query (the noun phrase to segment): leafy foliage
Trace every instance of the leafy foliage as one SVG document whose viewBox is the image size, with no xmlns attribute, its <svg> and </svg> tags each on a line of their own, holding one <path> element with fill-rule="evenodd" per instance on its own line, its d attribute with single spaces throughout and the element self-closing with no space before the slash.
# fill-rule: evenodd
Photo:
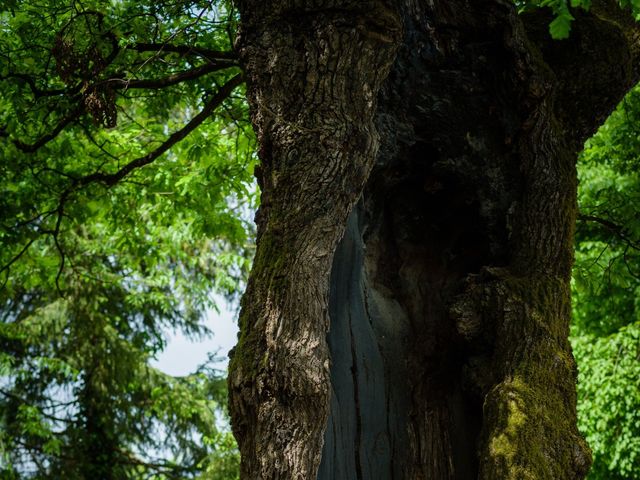
<svg viewBox="0 0 640 480">
<path fill-rule="evenodd" d="M 637 207 L 640 199 L 640 180 L 638 160 L 640 149 L 640 87 L 635 87 L 596 135 L 588 142 L 580 160 L 580 219 L 577 232 L 576 262 L 573 286 L 574 310 L 573 345 L 579 368 L 579 423 L 594 453 L 594 464 L 589 478 L 596 480 L 635 479 L 640 477 L 640 391 L 638 387 L 640 368 L 640 220 Z"/>
<path fill-rule="evenodd" d="M 526 11 L 539 8 L 548 8 L 552 11 L 554 18 L 549 25 L 549 34 L 555 39 L 559 40 L 568 38 L 570 34 L 572 23 L 575 19 L 571 9 L 576 9 L 589 10 L 592 4 L 592 0 L 514 0 L 521 11 Z M 640 1 L 636 0 L 617 0 L 621 8 L 631 10 L 636 19 L 640 19 Z"/>
<path fill-rule="evenodd" d="M 622 328 L 617 332 L 606 337 L 576 336 L 573 342 L 574 350 L 580 366 L 580 376 L 579 391 L 580 395 L 579 410 L 580 425 L 593 451 L 594 462 L 589 478 L 593 479 L 624 480 L 640 478 L 640 437 L 638 433 L 640 422 L 640 393 L 638 389 L 638 379 L 640 375 L 640 323 L 636 321 Z"/>
<path fill-rule="evenodd" d="M 229 2 L 177 1 L 161 2 L 51 0 L 45 5 L 36 1 L 5 2 L 0 15 L 0 175 L 4 179 L 0 196 L 0 345 L 0 475 L 4 478 L 229 478 L 237 478 L 237 451 L 225 422 L 225 388 L 221 374 L 208 363 L 193 375 L 175 379 L 151 367 L 149 361 L 163 349 L 167 330 L 181 330 L 194 337 L 209 334 L 200 321 L 208 308 L 214 308 L 213 292 L 236 298 L 250 266 L 252 229 L 246 215 L 254 207 L 253 144 L 239 73 L 230 42 L 234 35 L 235 15 Z"/>
</svg>

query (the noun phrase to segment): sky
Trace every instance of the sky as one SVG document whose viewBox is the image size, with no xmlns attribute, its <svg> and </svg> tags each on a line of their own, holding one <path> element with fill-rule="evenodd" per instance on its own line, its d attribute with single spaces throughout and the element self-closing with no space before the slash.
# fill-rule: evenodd
<svg viewBox="0 0 640 480">
<path fill-rule="evenodd" d="M 168 332 L 168 345 L 156 359 L 151 362 L 153 366 L 172 376 L 183 376 L 193 372 L 198 366 L 206 361 L 209 353 L 216 352 L 220 358 L 218 367 L 226 370 L 228 362 L 228 353 L 237 341 L 237 313 L 232 310 L 233 306 L 229 305 L 222 300 L 218 302 L 220 310 L 219 314 L 213 310 L 208 310 L 205 324 L 213 332 L 213 336 L 200 341 L 188 339 L 181 332 Z"/>
</svg>

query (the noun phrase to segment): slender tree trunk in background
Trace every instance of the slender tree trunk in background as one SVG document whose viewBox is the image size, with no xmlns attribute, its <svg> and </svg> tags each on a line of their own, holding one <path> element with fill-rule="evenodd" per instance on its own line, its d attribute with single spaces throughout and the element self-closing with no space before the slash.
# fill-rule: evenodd
<svg viewBox="0 0 640 480">
<path fill-rule="evenodd" d="M 607 3 L 595 3 L 594 14 L 580 16 L 569 41 L 552 45 L 545 30 L 550 20 L 542 13 L 518 17 L 510 1 L 262 2 L 240 1 L 243 27 L 239 45 L 247 76 L 249 100 L 260 144 L 262 205 L 258 214 L 258 246 L 253 270 L 242 305 L 240 340 L 231 362 L 229 385 L 232 423 L 242 454 L 243 479 L 583 479 L 591 461 L 588 449 L 576 429 L 575 366 L 567 338 L 570 315 L 569 287 L 576 208 L 576 156 L 583 142 L 638 77 L 632 66 L 638 53 L 625 16 L 612 17 Z"/>
<path fill-rule="evenodd" d="M 63 473 L 73 477 L 74 474 L 80 474 L 79 478 L 109 480 L 117 479 L 121 470 L 118 460 L 118 444 L 113 428 L 112 420 L 108 416 L 108 412 L 113 412 L 114 410 L 105 398 L 105 393 L 97 388 L 90 373 L 83 379 L 84 384 L 78 398 L 82 417 L 84 417 L 84 423 L 81 427 L 82 434 L 74 452 L 79 458 L 77 463 L 69 465 L 69 470 Z M 78 473 L 78 463 L 81 469 Z"/>
</svg>

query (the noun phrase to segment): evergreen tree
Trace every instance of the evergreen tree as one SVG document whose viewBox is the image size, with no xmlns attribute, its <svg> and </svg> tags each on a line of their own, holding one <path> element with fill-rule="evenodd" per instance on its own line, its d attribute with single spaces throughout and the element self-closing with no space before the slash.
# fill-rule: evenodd
<svg viewBox="0 0 640 480">
<path fill-rule="evenodd" d="M 251 254 L 251 229 L 246 217 L 253 205 L 251 130 L 246 128 L 246 103 L 238 89 L 241 79 L 229 44 L 234 15 L 227 5 L 192 2 L 53 2 L 44 6 L 37 2 L 5 2 L 0 17 L 0 126 L 4 138 L 0 147 L 0 170 L 3 181 L 0 201 L 2 246 L 0 304 L 3 320 L 0 330 L 2 378 L 0 389 L 1 465 L 3 478 L 98 479 L 149 478 L 237 478 L 237 452 L 226 422 L 226 391 L 223 374 L 213 368 L 213 359 L 191 375 L 176 379 L 153 368 L 149 362 L 164 348 L 168 332 L 179 330 L 194 338 L 210 334 L 201 322 L 208 309 L 215 308 L 214 293 L 235 299 L 244 283 Z M 143 168 L 154 161 L 156 169 Z"/>
</svg>

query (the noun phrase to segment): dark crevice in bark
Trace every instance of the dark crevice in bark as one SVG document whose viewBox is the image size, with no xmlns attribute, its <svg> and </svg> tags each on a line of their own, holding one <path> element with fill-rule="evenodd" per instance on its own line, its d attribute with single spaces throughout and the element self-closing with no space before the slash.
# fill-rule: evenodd
<svg viewBox="0 0 640 480">
<path fill-rule="evenodd" d="M 349 315 L 349 332 L 351 348 L 352 363 L 351 370 L 353 382 L 353 395 L 355 410 L 355 430 L 354 453 L 356 480 L 362 480 L 362 469 L 360 457 L 360 451 L 362 439 L 362 422 L 360 408 L 360 397 L 358 383 L 358 371 L 356 345 L 356 341 L 354 335 L 351 315 Z"/>
<path fill-rule="evenodd" d="M 519 176 L 515 162 L 505 161 L 513 148 L 505 138 L 516 137 L 513 121 L 519 114 L 511 109 L 494 106 L 509 98 L 509 92 L 492 88 L 495 72 L 504 71 L 508 58 L 496 32 L 466 31 L 463 38 L 452 24 L 437 31 L 445 39 L 436 47 L 432 26 L 405 21 L 407 43 L 390 75 L 377 115 L 382 145 L 375 168 L 334 259 L 329 300 L 331 324 L 328 340 L 332 359 L 333 398 L 330 424 L 349 425 L 349 391 L 342 383 L 364 384 L 359 390 L 359 407 L 375 414 L 357 419 L 363 424 L 364 445 L 384 436 L 386 449 L 355 452 L 347 429 L 329 429 L 319 479 L 356 478 L 348 457 L 374 458 L 386 468 L 364 471 L 363 479 L 420 479 L 465 480 L 478 476 L 478 444 L 482 420 L 482 397 L 468 365 L 482 363 L 492 353 L 483 342 L 470 343 L 460 334 L 448 310 L 465 288 L 466 277 L 478 274 L 485 265 L 503 265 L 507 262 L 508 212 L 517 198 Z M 368 333 L 352 336 L 370 377 L 358 379 L 341 375 L 343 356 L 339 353 L 344 321 L 359 325 Z M 445 61 L 439 48 L 446 42 L 456 46 Z M 343 448 L 331 449 L 337 442 Z M 383 428 L 371 428 L 378 422 Z"/>
<path fill-rule="evenodd" d="M 565 250 L 537 243 L 535 230 L 527 230 L 518 215 L 530 215 L 538 230 L 540 216 L 555 219 L 532 201 L 537 198 L 525 172 L 531 141 L 542 145 L 537 158 L 550 157 L 562 165 L 564 153 L 553 144 L 555 117 L 547 113 L 548 129 L 527 138 L 529 114 L 544 105 L 540 97 L 529 98 L 529 66 L 519 57 L 524 46 L 503 28 L 514 19 L 507 8 L 489 2 L 469 10 L 469 17 L 430 12 L 405 17 L 405 42 L 379 100 L 377 124 L 381 137 L 381 149 L 361 201 L 354 212 L 334 258 L 329 303 L 331 325 L 328 340 L 332 364 L 331 377 L 333 392 L 329 424 L 342 427 L 327 429 L 319 479 L 356 478 L 355 457 L 363 458 L 362 479 L 462 480 L 492 477 L 487 467 L 488 433 L 483 405 L 488 392 L 502 380 L 496 366 L 505 360 L 504 348 L 514 348 L 517 341 L 498 334 L 495 326 L 504 304 L 500 297 L 512 287 L 468 301 L 469 290 L 496 280 L 485 272 L 519 268 L 521 252 L 526 252 L 531 267 L 566 272 Z M 368 366 L 366 377 L 361 367 L 355 376 L 345 377 L 344 338 L 354 340 L 360 363 Z M 569 170 L 557 173 L 558 182 L 548 184 L 546 192 L 571 191 L 572 174 Z M 357 453 L 353 440 L 355 423 L 363 427 Z M 557 228 L 550 241 L 564 244 L 563 227 Z M 352 391 L 357 384 L 359 411 L 354 408 Z M 377 437 L 386 439 L 382 449 L 371 448 Z M 495 319 L 481 313 L 491 303 Z M 353 336 L 344 337 L 344 324 L 350 324 Z M 365 468 L 371 458 L 379 467 L 373 470 Z"/>
<path fill-rule="evenodd" d="M 420 478 L 465 479 L 477 476 L 477 442 L 481 424 L 481 397 L 465 377 L 465 366 L 478 351 L 465 343 L 449 315 L 449 306 L 462 290 L 465 276 L 478 273 L 483 265 L 502 262 L 500 256 L 492 253 L 490 238 L 480 214 L 480 200 L 470 184 L 450 171 L 439 171 L 439 153 L 427 143 L 417 143 L 408 148 L 397 166 L 377 169 L 361 203 L 354 214 L 334 260 L 330 306 L 331 327 L 328 341 L 332 355 L 332 379 L 338 400 L 333 406 L 343 411 L 329 421 L 344 424 L 344 405 L 351 401 L 339 375 L 343 359 L 336 351 L 344 333 L 341 321 L 351 326 L 350 341 L 356 342 L 355 351 L 367 352 L 360 361 L 369 366 L 367 379 L 348 378 L 355 389 L 360 381 L 367 385 L 359 393 L 358 404 L 375 403 L 379 395 L 385 397 L 380 410 L 367 419 L 362 419 L 356 408 L 356 424 L 370 422 L 384 424 L 385 432 L 369 429 L 371 435 L 387 436 L 387 459 L 376 452 L 358 452 L 346 439 L 338 454 L 368 457 L 376 455 L 387 467 L 363 478 Z M 321 469 L 320 478 L 349 478 L 326 472 Z M 367 328 L 368 334 L 358 336 L 353 332 Z M 373 369 L 380 356 L 382 369 Z M 328 437 L 326 445 L 334 445 L 336 440 Z M 361 407 L 374 410 L 375 404 Z M 392 410 L 401 405 L 402 413 Z M 337 432 L 332 427 L 329 437 Z M 398 423 L 401 414 L 405 419 Z"/>
</svg>

